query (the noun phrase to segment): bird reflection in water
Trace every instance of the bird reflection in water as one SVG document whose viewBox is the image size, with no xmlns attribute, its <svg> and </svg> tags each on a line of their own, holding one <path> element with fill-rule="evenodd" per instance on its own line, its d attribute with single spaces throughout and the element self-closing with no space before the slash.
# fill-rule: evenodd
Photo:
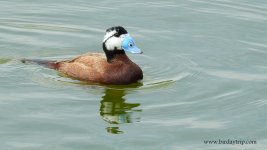
<svg viewBox="0 0 267 150">
<path fill-rule="evenodd" d="M 120 124 L 129 123 L 133 122 L 132 113 L 135 111 L 142 111 L 140 110 L 133 109 L 141 105 L 138 103 L 127 103 L 125 98 L 124 97 L 126 94 L 125 89 L 117 89 L 107 88 L 105 91 L 104 96 L 102 97 L 100 109 L 100 114 L 103 120 L 111 124 Z M 115 134 L 119 134 L 124 132 L 120 131 L 119 127 L 107 127 L 107 132 Z M 134 118 L 137 119 L 139 118 Z"/>
</svg>

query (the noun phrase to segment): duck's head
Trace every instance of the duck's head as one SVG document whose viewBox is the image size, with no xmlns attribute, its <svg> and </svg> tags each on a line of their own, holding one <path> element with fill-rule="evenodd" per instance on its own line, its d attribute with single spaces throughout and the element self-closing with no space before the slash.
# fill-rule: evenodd
<svg viewBox="0 0 267 150">
<path fill-rule="evenodd" d="M 115 27 L 108 28 L 104 37 L 103 44 L 103 49 L 107 55 L 107 56 L 110 55 L 118 53 L 124 53 L 124 51 L 134 53 L 141 54 L 142 52 L 136 45 L 134 41 L 134 40 L 123 27 L 119 26 L 115 26 Z"/>
</svg>

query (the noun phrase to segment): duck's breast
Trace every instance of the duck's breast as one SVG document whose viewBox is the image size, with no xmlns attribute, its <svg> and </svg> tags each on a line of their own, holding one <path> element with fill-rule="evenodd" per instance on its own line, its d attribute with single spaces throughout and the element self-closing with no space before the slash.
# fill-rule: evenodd
<svg viewBox="0 0 267 150">
<path fill-rule="evenodd" d="M 128 64 L 123 63 L 119 63 L 115 65 L 110 65 L 108 69 L 106 69 L 104 75 L 103 73 L 104 78 L 104 82 L 106 83 L 113 84 L 129 84 L 134 83 L 143 78 L 143 74 L 142 71 L 136 64 L 132 63 Z"/>
</svg>

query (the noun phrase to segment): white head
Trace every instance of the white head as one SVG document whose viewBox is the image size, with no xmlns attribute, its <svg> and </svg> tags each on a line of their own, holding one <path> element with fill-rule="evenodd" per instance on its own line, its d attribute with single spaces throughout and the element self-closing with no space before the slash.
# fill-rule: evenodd
<svg viewBox="0 0 267 150">
<path fill-rule="evenodd" d="M 124 28 L 120 26 L 115 26 L 117 27 L 112 27 L 106 30 L 106 33 L 104 37 L 103 43 L 103 47 L 104 51 L 127 51 L 133 53 L 142 53 L 140 49 L 137 48 L 133 39 Z"/>
</svg>

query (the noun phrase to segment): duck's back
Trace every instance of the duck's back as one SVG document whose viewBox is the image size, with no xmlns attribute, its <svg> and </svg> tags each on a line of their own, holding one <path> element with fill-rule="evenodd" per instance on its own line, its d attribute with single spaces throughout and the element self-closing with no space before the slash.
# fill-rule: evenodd
<svg viewBox="0 0 267 150">
<path fill-rule="evenodd" d="M 74 59 L 65 61 L 59 62 L 59 65 L 58 70 L 63 73 L 71 77 L 81 80 L 88 81 L 92 81 L 99 82 L 103 80 L 103 76 L 106 66 L 108 65 L 104 54 L 98 53 L 88 53 L 75 58 Z"/>
</svg>

